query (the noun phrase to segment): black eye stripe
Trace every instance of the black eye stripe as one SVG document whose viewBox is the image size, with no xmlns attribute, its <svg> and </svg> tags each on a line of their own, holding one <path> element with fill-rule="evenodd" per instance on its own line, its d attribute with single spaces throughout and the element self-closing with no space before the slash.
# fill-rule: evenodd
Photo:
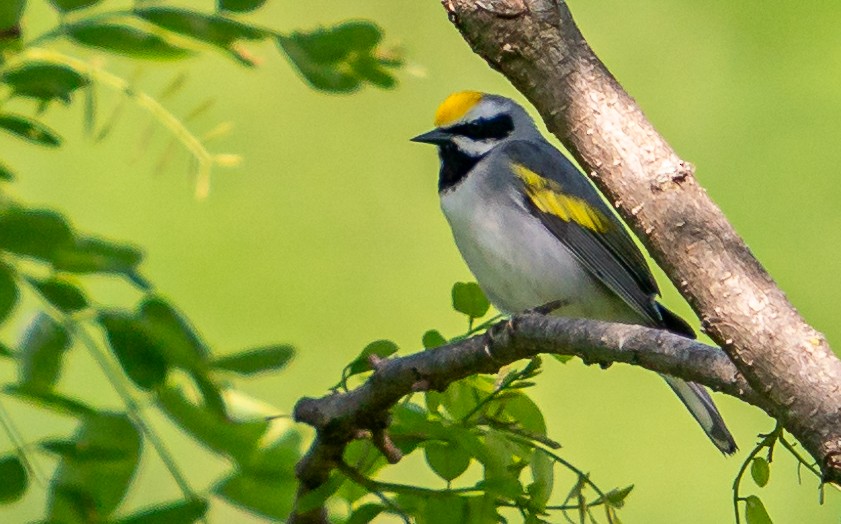
<svg viewBox="0 0 841 524">
<path fill-rule="evenodd" d="M 479 119 L 475 121 L 462 124 L 452 127 L 448 131 L 454 134 L 462 135 L 476 140 L 493 139 L 501 139 L 506 137 L 512 132 L 514 127 L 512 117 L 506 114 L 502 114 L 489 119 Z"/>
</svg>

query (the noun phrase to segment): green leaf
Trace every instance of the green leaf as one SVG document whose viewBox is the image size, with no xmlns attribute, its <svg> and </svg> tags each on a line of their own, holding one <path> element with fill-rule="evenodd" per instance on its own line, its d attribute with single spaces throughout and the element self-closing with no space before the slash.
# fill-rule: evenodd
<svg viewBox="0 0 841 524">
<path fill-rule="evenodd" d="M 126 375 L 141 389 L 148 390 L 163 383 L 168 369 L 167 362 L 163 355 L 163 350 L 142 323 L 126 312 L 106 311 L 99 314 L 98 319 L 100 324 L 104 328 L 111 348 Z"/>
<path fill-rule="evenodd" d="M 192 524 L 206 515 L 209 505 L 207 500 L 200 498 L 198 499 L 182 500 L 167 504 L 161 505 L 156 505 L 140 511 L 134 514 L 114 521 L 109 521 L 113 524 Z"/>
<path fill-rule="evenodd" d="M 469 522 L 472 524 L 496 524 L 504 520 L 497 514 L 496 507 L 496 501 L 495 497 L 486 495 L 468 496 L 462 497 L 468 502 L 468 514 L 465 522 Z M 620 524 L 614 515 L 613 522 L 616 524 Z"/>
<path fill-rule="evenodd" d="M 80 445 L 78 441 L 70 440 L 47 439 L 40 442 L 40 446 L 43 450 L 67 459 L 80 462 L 87 461 L 104 461 L 102 462 L 122 460 L 128 456 L 124 449 L 111 446 L 95 445 Z"/>
<path fill-rule="evenodd" d="M 466 499 L 456 496 L 448 496 L 446 497 L 431 497 L 427 499 L 423 512 L 424 521 L 429 524 L 438 523 L 461 523 L 468 522 L 467 517 L 468 508 Z"/>
<path fill-rule="evenodd" d="M 624 506 L 624 502 L 628 495 L 630 494 L 634 487 L 632 484 L 624 488 L 615 488 L 605 494 L 605 498 L 609 506 L 619 509 Z"/>
<path fill-rule="evenodd" d="M 217 6 L 219 10 L 222 10 L 236 12 L 249 12 L 257 9 L 263 5 L 266 0 L 217 0 Z"/>
<path fill-rule="evenodd" d="M 533 482 L 527 488 L 532 505 L 538 509 L 543 510 L 551 495 L 554 485 L 554 464 L 547 454 L 535 449 L 529 465 L 531 470 Z"/>
<path fill-rule="evenodd" d="M 453 419 L 459 420 L 467 416 L 476 406 L 480 400 L 479 392 L 466 381 L 462 380 L 450 384 L 440 398 L 440 402 L 446 409 Z"/>
<path fill-rule="evenodd" d="M 29 402 L 40 407 L 48 409 L 60 414 L 82 417 L 95 414 L 97 411 L 78 400 L 49 391 L 40 391 L 14 385 L 9 385 L 2 389 L 5 393 L 21 400 Z"/>
<path fill-rule="evenodd" d="M 13 96 L 18 96 L 34 98 L 44 102 L 59 100 L 66 104 L 70 102 L 72 93 L 76 90 L 88 84 L 88 80 L 72 68 L 63 65 L 36 62 L 25 64 L 0 75 L 0 81 L 9 85 L 12 89 Z"/>
<path fill-rule="evenodd" d="M 752 460 L 751 467 L 751 475 L 756 484 L 760 487 L 764 487 L 769 482 L 770 470 L 769 465 L 766 459 L 761 457 L 756 457 Z"/>
<path fill-rule="evenodd" d="M 77 43 L 137 59 L 171 60 L 184 58 L 190 55 L 190 51 L 176 46 L 156 35 L 133 27 L 109 23 L 92 21 L 84 21 L 67 27 L 67 33 Z"/>
<path fill-rule="evenodd" d="M 5 344 L 1 342 L 0 343 L 0 357 L 10 358 L 12 359 L 16 358 L 16 355 L 14 351 Z"/>
<path fill-rule="evenodd" d="M 377 340 L 367 345 L 356 359 L 349 364 L 347 368 L 347 376 L 355 375 L 372 369 L 370 361 L 370 356 L 375 356 L 381 358 L 385 358 L 392 355 L 398 351 L 399 347 L 393 342 L 389 340 Z"/>
<path fill-rule="evenodd" d="M 381 513 L 387 509 L 383 506 L 375 503 L 367 503 L 356 508 L 345 522 L 344 524 L 367 524 L 371 522 Z"/>
<path fill-rule="evenodd" d="M 39 280 L 31 278 L 26 278 L 38 291 L 45 299 L 58 309 L 66 313 L 70 313 L 84 309 L 89 306 L 88 300 L 82 291 L 67 279 L 54 277 L 46 280 Z"/>
<path fill-rule="evenodd" d="M 188 320 L 166 300 L 158 296 L 149 296 L 140 305 L 138 319 L 143 325 L 145 329 L 154 339 L 163 356 L 169 365 L 202 375 L 206 369 L 210 352 Z"/>
<path fill-rule="evenodd" d="M 33 257 L 48 261 L 52 259 L 56 251 L 73 241 L 73 234 L 69 225 L 60 214 L 52 211 L 39 209 L 31 210 L 15 207 L 0 208 L 0 249 L 21 255 Z"/>
<path fill-rule="evenodd" d="M 0 263 L 0 324 L 11 314 L 19 299 L 19 291 L 14 277 L 12 268 Z"/>
<path fill-rule="evenodd" d="M 231 456 L 240 464 L 249 464 L 253 459 L 253 455 L 269 424 L 264 420 L 249 422 L 237 422 L 220 417 L 218 413 L 207 408 L 190 402 L 178 388 L 168 386 L 158 389 L 157 402 L 167 416 L 202 444 L 215 452 Z"/>
<path fill-rule="evenodd" d="M 515 394 L 501 401 L 504 405 L 504 410 L 520 427 L 532 433 L 545 436 L 546 434 L 546 427 L 544 418 L 538 406 L 529 397 L 524 394 Z"/>
<path fill-rule="evenodd" d="M 462 313 L 472 318 L 480 318 L 486 314 L 490 306 L 488 301 L 480 287 L 474 282 L 456 282 L 452 288 L 452 305 L 454 310 Z"/>
<path fill-rule="evenodd" d="M 87 273 L 117 273 L 132 276 L 143 258 L 142 252 L 137 248 L 132 246 L 110 242 L 102 239 L 90 237 L 83 237 L 59 249 L 53 256 L 53 264 L 56 270 L 82 274 Z"/>
<path fill-rule="evenodd" d="M 69 445 L 83 453 L 81 459 L 76 457 L 72 453 L 64 454 L 51 481 L 46 520 L 51 522 L 78 523 L 105 521 L 124 498 L 139 463 L 141 447 L 141 438 L 138 431 L 125 414 L 101 413 L 86 418 Z M 100 458 L 84 454 L 84 450 L 96 450 Z"/>
<path fill-rule="evenodd" d="M 211 365 L 213 368 L 231 371 L 248 376 L 271 370 L 279 370 L 285 367 L 294 355 L 294 347 L 287 345 L 274 345 L 255 348 L 239 353 L 227 356 L 214 360 Z"/>
<path fill-rule="evenodd" d="M 87 7 L 92 6 L 102 1 L 103 0 L 49 0 L 59 10 L 64 12 Z"/>
<path fill-rule="evenodd" d="M 64 326 L 60 324 L 44 313 L 39 313 L 29 325 L 19 345 L 19 379 L 21 386 L 25 389 L 36 391 L 50 391 L 60 376 L 63 357 L 66 350 L 70 347 L 71 339 Z"/>
<path fill-rule="evenodd" d="M 447 481 L 451 481 L 457 478 L 467 470 L 471 460 L 471 456 L 456 444 L 448 442 L 434 441 L 430 441 L 425 444 L 424 451 L 426 460 L 431 469 L 440 477 Z"/>
<path fill-rule="evenodd" d="M 515 499 L 523 494 L 523 488 L 518 479 L 512 476 L 500 476 L 482 480 L 476 484 L 476 488 L 511 499 Z"/>
<path fill-rule="evenodd" d="M 0 180 L 8 181 L 12 181 L 16 178 L 12 171 L 7 165 L 0 161 Z"/>
<path fill-rule="evenodd" d="M 7 504 L 18 500 L 25 494 L 29 481 L 27 471 L 19 457 L 14 455 L 7 455 L 0 458 L 0 504 Z"/>
<path fill-rule="evenodd" d="M 207 15 L 188 10 L 166 7 L 137 8 L 134 13 L 144 19 L 167 30 L 213 45 L 225 51 L 241 62 L 247 65 L 254 65 L 253 61 L 238 47 L 237 42 L 243 40 L 261 40 L 271 35 L 262 29 L 244 24 L 221 16 L 213 15 Z"/>
<path fill-rule="evenodd" d="M 24 116 L 8 113 L 0 114 L 0 128 L 28 141 L 41 145 L 52 147 L 58 147 L 61 143 L 61 138 L 56 132 L 39 122 Z"/>
<path fill-rule="evenodd" d="M 3 0 L 0 4 L 0 30 L 6 30 L 14 27 L 18 25 L 26 3 L 26 0 Z"/>
<path fill-rule="evenodd" d="M 767 511 L 759 497 L 752 495 L 747 497 L 745 501 L 746 505 L 745 514 L 747 524 L 772 524 L 772 521 Z"/>
<path fill-rule="evenodd" d="M 373 23 L 365 21 L 351 21 L 326 29 L 321 29 L 307 33 L 294 33 L 288 36 L 278 35 L 277 42 L 307 82 L 317 89 L 333 92 L 349 92 L 358 89 L 365 81 L 381 87 L 390 87 L 394 85 L 394 79 L 384 68 L 400 62 L 384 59 L 374 56 L 376 48 L 382 37 L 382 30 Z"/>
<path fill-rule="evenodd" d="M 422 344 L 425 349 L 431 349 L 442 346 L 447 344 L 446 338 L 438 331 L 433 329 L 425 332 L 422 338 Z"/>
<path fill-rule="evenodd" d="M 396 78 L 387 71 L 380 60 L 371 56 L 361 56 L 352 63 L 355 71 L 359 76 L 375 86 L 385 89 L 390 89 L 396 87 L 397 83 Z"/>
<path fill-rule="evenodd" d="M 268 479 L 237 472 L 223 480 L 213 489 L 214 493 L 235 505 L 257 513 L 271 519 L 286 519 L 291 512 L 295 503 L 295 495 L 297 488 L 297 483 L 292 475 L 286 479 Z"/>
</svg>

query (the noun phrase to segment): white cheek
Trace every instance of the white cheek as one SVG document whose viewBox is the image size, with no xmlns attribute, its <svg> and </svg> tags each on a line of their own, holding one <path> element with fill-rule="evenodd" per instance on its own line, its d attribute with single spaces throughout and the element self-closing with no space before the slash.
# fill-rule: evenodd
<svg viewBox="0 0 841 524">
<path fill-rule="evenodd" d="M 496 143 L 494 140 L 488 140 L 478 141 L 462 136 L 456 136 L 452 138 L 452 140 L 460 150 L 472 156 L 481 156 L 491 150 Z"/>
</svg>

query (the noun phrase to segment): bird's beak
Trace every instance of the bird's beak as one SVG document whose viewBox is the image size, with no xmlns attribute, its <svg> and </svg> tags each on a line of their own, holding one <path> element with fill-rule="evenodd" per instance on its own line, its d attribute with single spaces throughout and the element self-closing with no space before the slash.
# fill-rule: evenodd
<svg viewBox="0 0 841 524">
<path fill-rule="evenodd" d="M 440 145 L 449 142 L 452 136 L 450 133 L 439 128 L 437 128 L 410 139 L 415 142 Z"/>
</svg>

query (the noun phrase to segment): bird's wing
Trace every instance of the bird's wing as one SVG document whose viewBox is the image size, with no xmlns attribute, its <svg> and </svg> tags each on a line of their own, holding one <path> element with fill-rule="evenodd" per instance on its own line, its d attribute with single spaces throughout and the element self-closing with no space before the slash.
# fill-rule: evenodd
<svg viewBox="0 0 841 524">
<path fill-rule="evenodd" d="M 526 208 L 543 223 L 546 228 L 567 247 L 588 270 L 636 311 L 656 325 L 662 325 L 663 317 L 655 300 L 659 290 L 644 257 L 620 221 L 584 176 L 572 163 L 550 144 L 514 141 L 504 147 L 516 178 L 515 183 L 522 184 Z"/>
</svg>

